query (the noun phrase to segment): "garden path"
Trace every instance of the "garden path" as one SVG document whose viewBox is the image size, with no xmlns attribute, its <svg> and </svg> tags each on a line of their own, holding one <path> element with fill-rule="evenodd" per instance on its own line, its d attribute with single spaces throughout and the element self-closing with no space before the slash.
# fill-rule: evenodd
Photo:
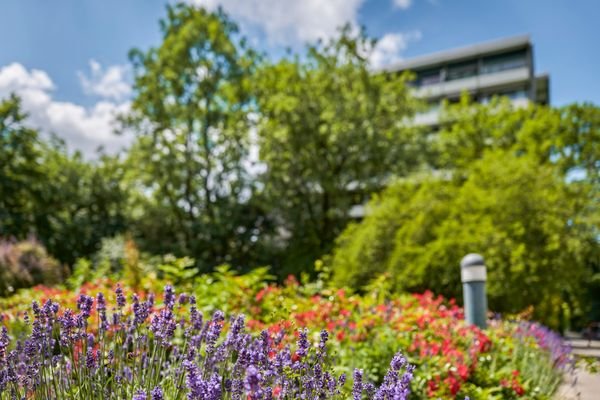
<svg viewBox="0 0 600 400">
<path fill-rule="evenodd" d="M 576 370 L 576 381 L 575 387 L 568 383 L 563 384 L 559 391 L 558 400 L 596 400 L 600 399 L 600 374 L 592 374 L 583 370 Z"/>
<path fill-rule="evenodd" d="M 600 399 L 600 373 L 592 374 L 579 368 L 576 372 L 576 382 L 575 386 L 570 385 L 570 382 L 566 382 L 559 391 L 559 399 L 564 400 L 596 400 Z M 573 352 L 577 355 L 589 357 L 594 357 L 600 360 L 600 341 L 590 341 L 584 340 L 578 337 L 571 337 L 566 341 L 573 347 Z"/>
</svg>

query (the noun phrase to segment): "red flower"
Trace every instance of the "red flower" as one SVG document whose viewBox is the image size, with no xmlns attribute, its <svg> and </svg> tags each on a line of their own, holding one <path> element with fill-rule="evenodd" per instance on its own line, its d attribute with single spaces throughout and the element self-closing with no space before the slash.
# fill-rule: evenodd
<svg viewBox="0 0 600 400">
<path fill-rule="evenodd" d="M 517 382 L 515 380 L 513 383 L 513 389 L 518 396 L 522 396 L 525 392 L 524 388 Z"/>
<path fill-rule="evenodd" d="M 462 380 L 467 380 L 469 373 L 468 367 L 464 364 L 458 364 L 457 371 Z"/>
<path fill-rule="evenodd" d="M 439 384 L 439 376 L 435 376 L 435 381 L 430 379 L 427 383 L 427 393 L 428 397 L 432 398 L 435 397 L 437 391 L 439 387 L 438 382 Z"/>
<path fill-rule="evenodd" d="M 291 275 L 288 275 L 284 282 L 286 286 L 297 286 L 299 285 L 298 281 L 295 276 L 290 274 Z"/>
<path fill-rule="evenodd" d="M 460 389 L 461 385 L 459 381 L 453 376 L 448 376 L 450 377 L 446 378 L 444 382 L 449 386 L 450 391 L 453 396 L 457 394 Z"/>
<path fill-rule="evenodd" d="M 263 288 L 256 294 L 255 299 L 259 303 L 268 292 L 268 290 L 267 288 Z"/>
</svg>

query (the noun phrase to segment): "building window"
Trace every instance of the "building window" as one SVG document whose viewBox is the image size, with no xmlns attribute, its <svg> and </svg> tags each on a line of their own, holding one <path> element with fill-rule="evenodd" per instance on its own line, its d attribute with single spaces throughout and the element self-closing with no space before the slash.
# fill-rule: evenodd
<svg viewBox="0 0 600 400">
<path fill-rule="evenodd" d="M 526 50 L 520 50 L 520 51 L 484 58 L 483 60 L 481 73 L 486 74 L 499 72 L 507 70 L 520 68 L 526 66 L 527 60 L 526 54 Z"/>
<path fill-rule="evenodd" d="M 526 88 L 517 88 L 512 90 L 506 90 L 493 93 L 489 93 L 483 94 L 479 96 L 479 103 L 484 104 L 489 104 L 494 97 L 506 97 L 512 101 L 523 99 L 527 99 L 529 96 L 528 92 Z"/>
<path fill-rule="evenodd" d="M 527 91 L 525 89 L 521 89 L 519 90 L 511 91 L 506 93 L 505 95 L 510 99 L 514 101 L 515 100 L 524 99 L 528 97 Z"/>
<path fill-rule="evenodd" d="M 441 70 L 438 69 L 434 70 L 430 70 L 419 72 L 417 76 L 417 81 L 419 86 L 425 86 L 435 84 L 441 82 Z"/>
<path fill-rule="evenodd" d="M 447 79 L 448 81 L 467 78 L 472 77 L 477 75 L 477 61 L 470 61 L 462 63 L 452 64 L 448 66 L 447 75 Z"/>
</svg>

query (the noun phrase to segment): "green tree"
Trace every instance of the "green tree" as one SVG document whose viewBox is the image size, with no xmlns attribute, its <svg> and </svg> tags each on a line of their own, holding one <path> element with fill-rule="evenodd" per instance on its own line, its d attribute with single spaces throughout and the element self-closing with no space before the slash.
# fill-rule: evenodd
<svg viewBox="0 0 600 400">
<path fill-rule="evenodd" d="M 44 182 L 44 172 L 40 165 L 43 152 L 38 139 L 38 133 L 25 125 L 26 115 L 20 110 L 20 100 L 13 95 L 0 103 L 0 236 L 11 236 L 23 238 L 32 232 L 35 217 L 36 201 L 40 196 L 40 183 Z"/>
<path fill-rule="evenodd" d="M 42 165 L 45 175 L 45 180 L 36 216 L 35 233 L 45 245 L 50 253 L 61 261 L 71 265 L 80 257 L 88 257 L 99 249 L 102 238 L 111 237 L 126 230 L 128 217 L 126 207 L 128 194 L 122 183 L 125 171 L 121 161 L 116 157 L 102 156 L 96 161 L 86 161 L 80 153 L 69 154 L 63 142 L 55 141 L 53 145 L 47 148 Z"/>
<path fill-rule="evenodd" d="M 118 161 L 105 156 L 94 162 L 85 161 L 79 153 L 69 154 L 64 144 L 55 137 L 44 141 L 38 132 L 27 125 L 26 115 L 21 111 L 19 99 L 14 95 L 0 103 L 0 236 L 11 237 L 21 240 L 33 235 L 40 239 L 52 255 L 62 262 L 70 264 L 77 258 L 89 255 L 96 251 L 101 237 L 110 236 L 125 229 L 125 193 L 121 187 Z"/>
<path fill-rule="evenodd" d="M 565 176 L 577 176 L 595 184 L 600 184 L 600 108 L 591 104 L 574 104 L 558 108 L 536 105 L 532 104 L 526 107 L 516 107 L 507 99 L 498 98 L 486 105 L 474 103 L 464 95 L 459 104 L 446 106 L 442 114 L 442 128 L 435 136 L 433 141 L 431 163 L 436 168 L 450 169 L 461 168 L 478 159 L 489 149 L 497 149 L 506 150 L 519 155 L 528 154 L 539 162 L 556 165 Z"/>
<path fill-rule="evenodd" d="M 131 170 L 128 179 L 137 190 L 133 211 L 134 231 L 143 248 L 156 252 L 170 252 L 194 257 L 203 271 L 222 263 L 232 263 L 237 266 L 250 263 L 265 220 L 260 206 L 254 199 L 255 188 L 249 177 L 250 116 L 252 108 L 251 79 L 257 60 L 256 55 L 239 36 L 237 26 L 221 11 L 214 12 L 178 3 L 167 7 L 167 16 L 161 23 L 163 39 L 159 47 L 146 51 L 134 50 L 129 54 L 135 70 L 134 97 L 131 114 L 125 121 L 139 134 L 129 156 Z"/>
<path fill-rule="evenodd" d="M 262 179 L 269 208 L 282 226 L 283 237 L 287 236 L 284 259 L 278 273 L 297 272 L 309 269 L 316 258 L 329 251 L 334 240 L 350 219 L 350 211 L 353 205 L 361 204 L 372 192 L 380 190 L 391 176 L 404 173 L 415 166 L 419 136 L 406 121 L 416 108 L 416 102 L 410 97 L 403 77 L 374 73 L 369 68 L 367 57 L 374 44 L 361 33 L 355 36 L 347 26 L 336 39 L 308 47 L 306 57 L 289 57 L 261 68 L 256 79 L 259 126 L 260 159 L 267 167 Z"/>
<path fill-rule="evenodd" d="M 335 284 L 360 287 L 374 278 L 377 273 L 386 272 L 398 290 L 422 291 L 428 289 L 451 297 L 461 297 L 459 265 L 461 257 L 473 251 L 484 255 L 488 269 L 488 286 L 490 309 L 502 312 L 518 312 L 532 304 L 535 308 L 535 317 L 557 328 L 563 304 L 568 304 L 572 313 L 581 313 L 582 283 L 590 276 L 586 264 L 591 254 L 600 251 L 596 230 L 586 207 L 591 190 L 588 183 L 567 183 L 557 167 L 541 165 L 532 157 L 515 155 L 504 150 L 485 151 L 481 158 L 461 174 L 449 174 L 445 177 L 405 180 L 391 186 L 376 200 L 370 204 L 370 213 L 363 222 L 350 226 L 341 236 L 331 259 Z"/>
</svg>

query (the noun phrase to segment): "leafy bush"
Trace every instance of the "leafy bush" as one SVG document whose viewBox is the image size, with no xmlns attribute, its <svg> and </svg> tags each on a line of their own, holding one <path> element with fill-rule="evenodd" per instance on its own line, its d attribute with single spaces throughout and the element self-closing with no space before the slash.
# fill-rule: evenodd
<svg viewBox="0 0 600 400">
<path fill-rule="evenodd" d="M 60 283 L 64 279 L 66 272 L 62 266 L 54 259 L 48 255 L 44 247 L 34 239 L 30 239 L 20 242 L 4 239 L 0 239 L 0 296 L 6 296 L 12 293 L 19 288 L 27 288 L 39 284 L 51 285 Z"/>
<path fill-rule="evenodd" d="M 586 185 L 566 184 L 553 167 L 538 165 L 529 158 L 516 156 L 503 152 L 492 152 L 473 164 L 465 175 L 455 174 L 446 178 L 400 181 L 369 204 L 370 212 L 362 222 L 350 226 L 339 238 L 331 260 L 334 285 L 359 289 L 380 273 L 387 272 L 396 290 L 421 291 L 428 289 L 446 296 L 461 298 L 459 263 L 464 255 L 477 251 L 485 257 L 488 270 L 489 307 L 495 311 L 516 313 L 533 304 L 535 318 L 556 328 L 560 327 L 562 309 L 567 308 L 575 315 L 581 308 L 582 284 L 587 278 L 587 263 L 591 249 L 599 250 L 593 227 L 586 218 Z"/>
<path fill-rule="evenodd" d="M 145 253 L 140 252 L 135 242 L 129 237 L 120 235 L 110 238 L 103 238 L 100 248 L 90 259 L 80 257 L 73 266 L 73 271 L 67 282 L 70 288 L 77 289 L 86 282 L 109 277 L 114 280 L 121 281 L 138 288 L 144 275 L 154 274 L 163 267 L 160 263 L 161 257 L 152 257 Z M 184 259 L 177 259 L 168 255 L 163 257 L 165 264 L 169 264 L 172 258 L 174 263 L 180 263 Z"/>
</svg>

